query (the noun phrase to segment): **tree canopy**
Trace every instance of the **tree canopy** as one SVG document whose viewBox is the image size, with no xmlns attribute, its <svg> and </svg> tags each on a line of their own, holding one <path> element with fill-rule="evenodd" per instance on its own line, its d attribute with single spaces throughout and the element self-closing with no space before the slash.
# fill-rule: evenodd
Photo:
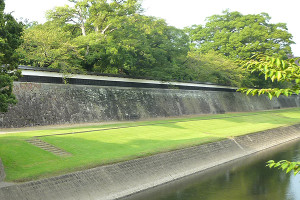
<svg viewBox="0 0 300 200">
<path fill-rule="evenodd" d="M 78 1 L 70 0 L 74 6 L 69 6 L 57 7 L 47 12 L 47 17 L 48 21 L 44 24 L 31 27 L 24 33 L 24 43 L 20 49 L 23 64 L 46 67 L 61 67 L 59 66 L 79 67 L 87 71 L 93 71 L 102 73 L 123 74 L 134 76 L 152 77 L 162 79 L 181 79 L 181 66 L 184 62 L 189 49 L 189 39 L 184 31 L 168 25 L 164 20 L 146 16 L 141 14 L 142 10 L 139 1 L 133 0 L 116 1 L 98 0 L 84 0 Z"/>
<path fill-rule="evenodd" d="M 38 67 L 48 67 L 64 69 L 76 68 L 80 68 L 79 61 L 81 58 L 76 46 L 71 42 L 71 36 L 68 32 L 64 32 L 60 27 L 56 27 L 50 24 L 45 24 L 43 25 L 36 25 L 24 31 L 24 37 L 23 35 L 24 43 L 19 47 L 18 52 L 21 57 L 21 61 L 26 63 L 26 64 Z"/>
<path fill-rule="evenodd" d="M 243 79 L 247 76 L 247 72 L 243 69 L 234 61 L 229 59 L 225 56 L 215 51 L 212 50 L 207 53 L 200 53 L 196 51 L 190 51 L 188 55 L 187 60 L 184 66 L 186 67 L 187 79 L 195 81 L 210 82 L 222 85 L 234 86 L 239 87 L 243 84 Z"/>
<path fill-rule="evenodd" d="M 244 15 L 238 12 L 230 12 L 227 10 L 220 15 L 214 15 L 207 18 L 205 25 L 195 25 L 187 29 L 187 31 L 195 48 L 201 52 L 207 52 L 213 49 L 214 50 L 219 52 L 232 59 L 246 59 L 258 53 L 286 58 L 286 56 L 292 53 L 290 45 L 294 43 L 292 40 L 292 36 L 288 31 L 285 23 L 280 23 L 274 24 L 270 23 L 271 17 L 266 13 Z"/>
<path fill-rule="evenodd" d="M 277 55 L 282 58 L 291 53 L 292 36 L 287 31 L 286 25 L 282 23 L 274 24 L 269 23 L 270 18 L 268 14 L 264 13 L 257 15 L 243 15 L 238 12 L 224 11 L 222 15 L 214 15 L 207 18 L 206 26 L 198 25 L 183 30 L 168 25 L 165 20 L 143 15 L 140 1 L 136 0 L 69 0 L 72 4 L 55 8 L 47 12 L 47 22 L 43 24 L 29 24 L 24 33 L 24 44 L 17 50 L 21 57 L 21 64 L 42 67 L 60 68 L 66 71 L 79 70 L 110 74 L 121 74 L 136 77 L 146 77 L 163 80 L 175 80 L 209 82 L 231 86 L 264 87 L 275 85 L 271 81 L 267 82 L 256 76 L 260 73 L 250 74 L 233 61 L 239 59 L 247 59 L 258 52 L 273 55 Z"/>
<path fill-rule="evenodd" d="M 18 63 L 18 56 L 15 50 L 17 49 L 22 42 L 21 36 L 23 28 L 22 24 L 18 23 L 10 14 L 5 14 L 4 11 L 5 5 L 4 0 L 0 0 L 0 112 L 4 112 L 8 110 L 8 105 L 16 103 L 16 99 L 12 92 L 13 86 L 13 81 L 17 79 L 20 75 L 20 72 L 16 70 Z"/>
</svg>

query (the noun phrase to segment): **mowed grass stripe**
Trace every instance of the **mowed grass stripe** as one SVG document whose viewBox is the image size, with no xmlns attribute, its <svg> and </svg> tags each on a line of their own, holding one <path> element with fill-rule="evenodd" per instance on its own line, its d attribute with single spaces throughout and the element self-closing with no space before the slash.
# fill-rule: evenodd
<svg viewBox="0 0 300 200">
<path fill-rule="evenodd" d="M 186 147 L 220 140 L 236 136 L 264 130 L 268 129 L 300 123 L 300 108 L 292 109 L 246 113 L 239 113 L 219 115 L 204 116 L 191 118 L 144 122 L 130 123 L 131 127 L 124 128 L 124 124 L 114 125 L 109 125 L 115 129 L 110 129 L 106 126 L 102 126 L 104 129 L 89 131 L 92 129 L 101 128 L 101 126 L 75 128 L 71 131 L 67 129 L 63 129 L 66 133 L 81 129 L 82 133 L 63 135 L 54 135 L 48 134 L 60 132 L 61 129 L 44 130 L 0 135 L 0 156 L 4 163 L 8 181 L 22 181 L 36 179 L 61 174 L 68 172 L 89 168 L 101 165 L 135 158 Z M 70 157 L 60 157 L 39 148 L 26 142 L 25 139 L 43 135 L 48 137 L 39 137 L 39 139 L 72 154 Z M 121 126 L 121 129 L 116 129 Z"/>
<path fill-rule="evenodd" d="M 244 117 L 248 116 L 259 115 L 259 113 L 249 113 L 251 114 L 243 115 L 239 115 L 235 116 L 233 115 L 231 116 L 217 117 L 194 119 L 183 120 L 173 121 L 169 121 L 152 123 L 148 124 L 149 123 L 144 124 L 140 124 L 127 126 L 119 126 L 107 128 L 95 129 L 82 131 L 74 132 L 59 133 L 55 133 L 47 135 L 43 135 L 35 136 L 33 137 L 46 137 L 51 136 L 66 135 L 83 133 L 96 132 L 111 130 L 118 129 L 130 128 L 146 126 L 151 126 L 169 124 L 183 122 L 199 121 L 203 120 L 222 119 L 240 117 Z"/>
</svg>

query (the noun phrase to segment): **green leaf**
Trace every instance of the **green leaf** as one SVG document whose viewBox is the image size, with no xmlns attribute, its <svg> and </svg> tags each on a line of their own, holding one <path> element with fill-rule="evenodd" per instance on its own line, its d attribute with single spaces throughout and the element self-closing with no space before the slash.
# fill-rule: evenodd
<svg viewBox="0 0 300 200">
<path fill-rule="evenodd" d="M 276 76 L 274 74 L 271 79 L 272 81 L 273 83 L 276 78 Z"/>
<path fill-rule="evenodd" d="M 275 62 L 276 60 L 273 56 L 271 59 L 271 64 L 273 65 Z"/>
<path fill-rule="evenodd" d="M 268 78 L 268 75 L 266 73 L 265 75 L 265 80 L 269 79 Z"/>
<path fill-rule="evenodd" d="M 249 95 L 253 89 L 248 89 L 248 92 L 247 90 L 246 95 Z"/>
<path fill-rule="evenodd" d="M 270 70 L 269 73 L 269 77 L 272 77 L 274 75 L 275 71 L 276 70 Z"/>
<path fill-rule="evenodd" d="M 287 173 L 288 173 L 292 170 L 293 170 L 296 165 L 296 164 L 297 163 L 294 162 L 290 163 L 290 164 L 287 169 L 286 172 Z"/>
<path fill-rule="evenodd" d="M 281 60 L 278 58 L 276 58 L 276 65 L 279 69 L 281 66 Z"/>
<path fill-rule="evenodd" d="M 258 93 L 258 89 L 256 89 L 252 91 L 252 96 L 254 96 Z"/>
<path fill-rule="evenodd" d="M 282 92 L 283 91 L 279 90 L 275 92 L 276 97 L 278 98 Z"/>
<path fill-rule="evenodd" d="M 276 73 L 277 81 L 281 81 L 280 80 L 282 76 L 281 71 L 277 71 Z"/>
<path fill-rule="evenodd" d="M 283 94 L 288 97 L 289 95 L 289 89 L 284 89 Z"/>
<path fill-rule="evenodd" d="M 252 73 L 258 70 L 256 69 L 254 69 L 249 72 Z"/>
<path fill-rule="evenodd" d="M 268 96 L 271 101 L 273 97 L 273 95 L 269 92 L 268 92 Z"/>
<path fill-rule="evenodd" d="M 273 163 L 266 165 L 271 168 L 275 166 L 274 165 L 277 163 Z"/>
<path fill-rule="evenodd" d="M 284 60 L 280 61 L 282 62 L 282 68 L 285 69 L 286 69 L 286 64 Z"/>
<path fill-rule="evenodd" d="M 282 164 L 280 168 L 283 170 L 284 170 L 289 166 L 289 162 L 286 162 Z"/>
<path fill-rule="evenodd" d="M 258 96 L 260 96 L 260 95 L 265 93 L 265 90 L 261 89 L 260 89 L 258 93 Z"/>
<path fill-rule="evenodd" d="M 280 164 L 282 163 L 278 162 L 276 163 L 275 164 L 274 168 L 276 168 L 282 165 Z"/>
</svg>

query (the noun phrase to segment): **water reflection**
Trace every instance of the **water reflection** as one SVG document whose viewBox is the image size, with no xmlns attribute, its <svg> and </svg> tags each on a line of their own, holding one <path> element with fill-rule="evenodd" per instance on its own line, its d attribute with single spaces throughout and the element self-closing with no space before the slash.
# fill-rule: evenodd
<svg viewBox="0 0 300 200">
<path fill-rule="evenodd" d="M 296 176 L 265 167 L 267 161 L 271 159 L 278 160 L 285 159 L 293 161 L 300 160 L 300 142 L 294 142 L 287 145 L 285 145 L 238 160 L 226 164 L 220 167 L 208 170 L 204 173 L 201 173 L 181 179 L 146 191 L 126 198 L 124 200 L 202 200 L 266 200 L 270 199 L 275 200 L 300 200 L 300 175 Z"/>
</svg>

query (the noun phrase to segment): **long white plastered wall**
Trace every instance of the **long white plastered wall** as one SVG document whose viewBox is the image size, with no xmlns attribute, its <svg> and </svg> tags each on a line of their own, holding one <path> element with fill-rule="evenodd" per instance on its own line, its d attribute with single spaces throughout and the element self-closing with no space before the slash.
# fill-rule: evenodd
<svg viewBox="0 0 300 200">
<path fill-rule="evenodd" d="M 250 134 L 220 141 L 155 155 L 137 159 L 99 167 L 83 171 L 76 172 L 56 177 L 9 186 L 0 188 L 0 200 L 58 200 L 62 199 L 67 200 L 101 200 L 116 199 L 153 187 L 163 184 L 182 177 L 196 173 L 251 154 L 294 140 L 300 139 L 300 124 L 291 126 L 278 128 Z"/>
</svg>

